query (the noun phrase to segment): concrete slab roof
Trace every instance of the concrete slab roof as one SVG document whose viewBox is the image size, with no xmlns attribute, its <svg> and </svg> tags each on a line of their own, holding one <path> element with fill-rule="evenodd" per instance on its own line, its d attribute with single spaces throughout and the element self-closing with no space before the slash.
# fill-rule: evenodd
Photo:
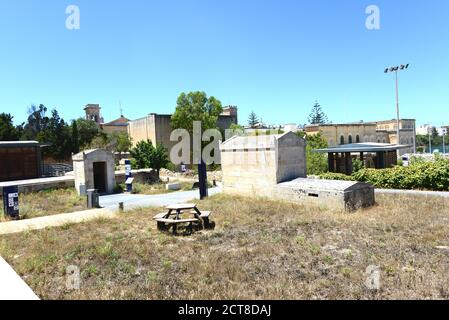
<svg viewBox="0 0 449 320">
<path fill-rule="evenodd" d="M 0 141 L 0 148 L 5 147 L 3 148 L 22 147 L 31 147 L 40 146 L 40 143 L 37 141 Z"/>
<path fill-rule="evenodd" d="M 374 152 L 393 151 L 412 147 L 412 145 L 401 145 L 381 143 L 355 143 L 351 144 L 340 145 L 333 147 L 321 149 L 316 149 L 312 152 L 325 153 L 332 153 L 365 152 Z"/>
<path fill-rule="evenodd" d="M 296 136 L 293 132 L 287 132 L 283 134 L 273 135 L 244 136 L 235 136 L 227 140 L 220 145 L 220 150 L 239 150 L 246 149 L 250 150 L 259 149 L 274 149 L 276 141 L 281 139 L 287 135 L 292 134 Z"/>
<path fill-rule="evenodd" d="M 298 188 L 306 190 L 334 191 L 348 191 L 356 189 L 367 186 L 368 184 L 360 182 L 354 181 L 332 180 L 317 179 L 303 178 L 298 178 L 291 181 L 281 183 L 276 186 L 280 187 L 293 188 Z"/>
</svg>

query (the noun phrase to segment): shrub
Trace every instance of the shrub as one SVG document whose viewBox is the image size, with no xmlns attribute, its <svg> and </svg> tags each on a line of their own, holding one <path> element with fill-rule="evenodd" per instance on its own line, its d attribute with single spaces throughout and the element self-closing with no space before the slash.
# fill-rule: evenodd
<svg viewBox="0 0 449 320">
<path fill-rule="evenodd" d="M 359 171 L 364 168 L 364 164 L 363 161 L 357 158 L 353 158 L 352 161 L 353 171 L 354 173 Z"/>
<path fill-rule="evenodd" d="M 338 173 L 333 173 L 329 172 L 320 175 L 318 176 L 322 179 L 329 180 L 340 180 L 349 181 L 353 181 L 356 179 L 352 176 L 349 176 L 344 174 Z"/>
<path fill-rule="evenodd" d="M 439 191 L 449 191 L 449 161 L 442 158 L 437 158 L 433 161 L 413 161 L 408 167 L 395 166 L 394 168 L 378 170 L 374 169 L 363 169 L 353 174 L 353 177 L 358 181 L 366 182 L 372 184 L 378 188 L 405 189 L 419 189 Z"/>
</svg>

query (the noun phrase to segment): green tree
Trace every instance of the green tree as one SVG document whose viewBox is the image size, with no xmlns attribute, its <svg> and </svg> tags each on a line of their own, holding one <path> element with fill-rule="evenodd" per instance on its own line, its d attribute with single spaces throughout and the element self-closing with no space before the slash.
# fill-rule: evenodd
<svg viewBox="0 0 449 320">
<path fill-rule="evenodd" d="M 45 143 L 50 145 L 44 149 L 44 154 L 54 157 L 56 159 L 68 159 L 71 154 L 72 150 L 72 133 L 70 128 L 64 120 L 59 115 L 56 109 L 53 109 L 51 115 L 51 116 L 46 123 L 45 128 L 37 134 L 37 138 L 39 142 Z"/>
<path fill-rule="evenodd" d="M 163 145 L 159 143 L 155 148 L 151 141 L 147 140 L 138 142 L 135 147 L 130 150 L 131 155 L 135 162 L 134 162 L 137 169 L 146 169 L 150 168 L 156 170 L 158 175 L 161 168 L 165 167 L 169 164 L 169 160 L 167 155 L 167 151 Z"/>
<path fill-rule="evenodd" d="M 48 124 L 49 119 L 46 115 L 47 109 L 44 105 L 41 104 L 37 107 L 33 104 L 28 110 L 28 117 L 27 122 L 24 127 L 23 132 L 22 139 L 27 140 L 36 140 L 39 133 L 45 130 Z"/>
<path fill-rule="evenodd" d="M 193 131 L 193 121 L 201 121 L 202 132 L 208 129 L 217 128 L 217 121 L 219 116 L 223 111 L 221 102 L 212 96 L 209 98 L 205 92 L 195 91 L 197 92 L 181 93 L 177 100 L 177 104 L 176 109 L 171 118 L 171 124 L 174 129 L 182 128 L 188 130 L 192 135 Z"/>
<path fill-rule="evenodd" d="M 256 126 L 259 122 L 259 120 L 257 116 L 254 112 L 255 111 L 251 111 L 251 113 L 249 115 L 248 120 L 248 124 L 250 128 L 255 128 Z"/>
<path fill-rule="evenodd" d="M 84 149 L 88 147 L 92 144 L 92 142 L 100 133 L 100 129 L 98 125 L 98 124 L 93 121 L 81 118 L 80 118 L 76 120 L 78 132 L 79 140 L 78 144 L 79 142 L 80 149 Z M 97 145 L 99 141 L 104 141 L 104 137 L 100 137 L 102 138 L 97 139 Z"/>
<path fill-rule="evenodd" d="M 317 102 L 316 102 L 312 109 L 312 110 L 308 118 L 309 123 L 312 124 L 324 124 L 328 122 L 328 119 L 325 113 L 323 112 L 321 107 L 319 103 Z"/>
<path fill-rule="evenodd" d="M 79 152 L 80 150 L 80 144 L 79 146 L 80 141 L 78 128 L 77 121 L 73 120 L 75 121 L 72 121 L 71 132 L 72 130 L 72 150 L 75 154 Z"/>
<path fill-rule="evenodd" d="M 328 166 L 327 155 L 325 154 L 313 152 L 313 150 L 327 148 L 328 144 L 324 138 L 321 132 L 314 134 L 307 135 L 302 132 L 297 132 L 296 134 L 301 137 L 305 137 L 307 144 L 306 149 L 307 171 L 307 175 L 319 175 L 328 172 Z"/>
<path fill-rule="evenodd" d="M 132 141 L 127 132 L 115 132 L 108 136 L 111 146 L 112 149 L 117 152 L 127 152 L 131 149 L 132 145 Z"/>
<path fill-rule="evenodd" d="M 2 113 L 0 115 L 0 141 L 12 141 L 19 140 L 20 136 L 17 127 L 14 126 L 13 122 L 13 118 L 10 114 Z"/>
<path fill-rule="evenodd" d="M 229 128 L 232 132 L 233 134 L 231 135 L 238 135 L 240 136 L 245 134 L 245 130 L 243 126 L 236 124 L 231 124 L 230 128 Z"/>
<path fill-rule="evenodd" d="M 439 135 L 438 131 L 436 127 L 432 127 L 431 131 L 431 135 L 434 139 L 438 137 Z"/>
</svg>

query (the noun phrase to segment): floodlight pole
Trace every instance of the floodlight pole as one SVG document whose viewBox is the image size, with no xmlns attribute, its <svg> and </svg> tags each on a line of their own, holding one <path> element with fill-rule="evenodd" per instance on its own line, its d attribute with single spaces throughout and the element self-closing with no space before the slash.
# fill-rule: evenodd
<svg viewBox="0 0 449 320">
<path fill-rule="evenodd" d="M 397 123 L 397 145 L 401 144 L 400 143 L 400 122 L 399 103 L 399 95 L 398 76 L 398 71 L 408 69 L 409 64 L 405 64 L 407 65 L 402 65 L 385 69 L 385 73 L 391 72 L 395 72 L 396 92 L 396 103 Z"/>
<path fill-rule="evenodd" d="M 400 121 L 399 104 L 398 79 L 398 70 L 395 70 L 396 86 L 396 103 L 397 121 L 397 145 L 401 144 L 400 143 Z"/>
</svg>

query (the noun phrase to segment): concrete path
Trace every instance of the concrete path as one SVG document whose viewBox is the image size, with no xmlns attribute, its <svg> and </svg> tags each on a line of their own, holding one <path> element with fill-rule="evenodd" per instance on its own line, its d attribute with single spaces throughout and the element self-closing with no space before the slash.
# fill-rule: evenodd
<svg viewBox="0 0 449 320">
<path fill-rule="evenodd" d="M 100 218 L 113 218 L 116 214 L 108 209 L 93 209 L 95 210 L 90 210 L 54 215 L 22 220 L 16 221 L 12 221 L 0 223 L 0 235 L 16 233 L 33 230 L 43 229 L 49 227 L 56 227 L 71 223 L 78 223 Z"/>
<path fill-rule="evenodd" d="M 49 227 L 56 227 L 71 223 L 78 223 L 101 218 L 115 218 L 119 202 L 124 202 L 125 211 L 135 208 L 146 207 L 157 207 L 166 206 L 172 204 L 188 202 L 199 198 L 199 190 L 193 190 L 191 191 L 184 191 L 155 195 L 129 195 L 123 194 L 103 196 L 100 197 L 100 205 L 104 208 L 91 210 L 53 215 L 35 218 L 16 221 L 12 221 L 0 223 L 0 235 L 16 233 L 33 230 L 43 229 Z M 209 189 L 209 195 L 211 196 L 221 192 L 221 188 L 217 187 Z"/>
<path fill-rule="evenodd" d="M 100 196 L 100 206 L 112 210 L 117 210 L 120 202 L 124 203 L 125 210 L 142 207 L 162 207 L 178 203 L 185 203 L 190 201 L 199 199 L 199 190 L 194 190 L 190 191 L 182 191 L 163 194 L 151 195 L 135 195 L 123 194 Z M 209 196 L 212 196 L 221 192 L 222 191 L 221 187 L 209 188 Z"/>
<path fill-rule="evenodd" d="M 378 194 L 384 194 L 401 195 L 422 196 L 449 198 L 449 192 L 428 191 L 412 190 L 406 190 L 386 189 L 375 189 L 375 193 Z"/>
<path fill-rule="evenodd" d="M 38 296 L 35 294 L 21 278 L 9 265 L 1 256 L 0 258 L 0 300 L 39 300 Z"/>
</svg>

